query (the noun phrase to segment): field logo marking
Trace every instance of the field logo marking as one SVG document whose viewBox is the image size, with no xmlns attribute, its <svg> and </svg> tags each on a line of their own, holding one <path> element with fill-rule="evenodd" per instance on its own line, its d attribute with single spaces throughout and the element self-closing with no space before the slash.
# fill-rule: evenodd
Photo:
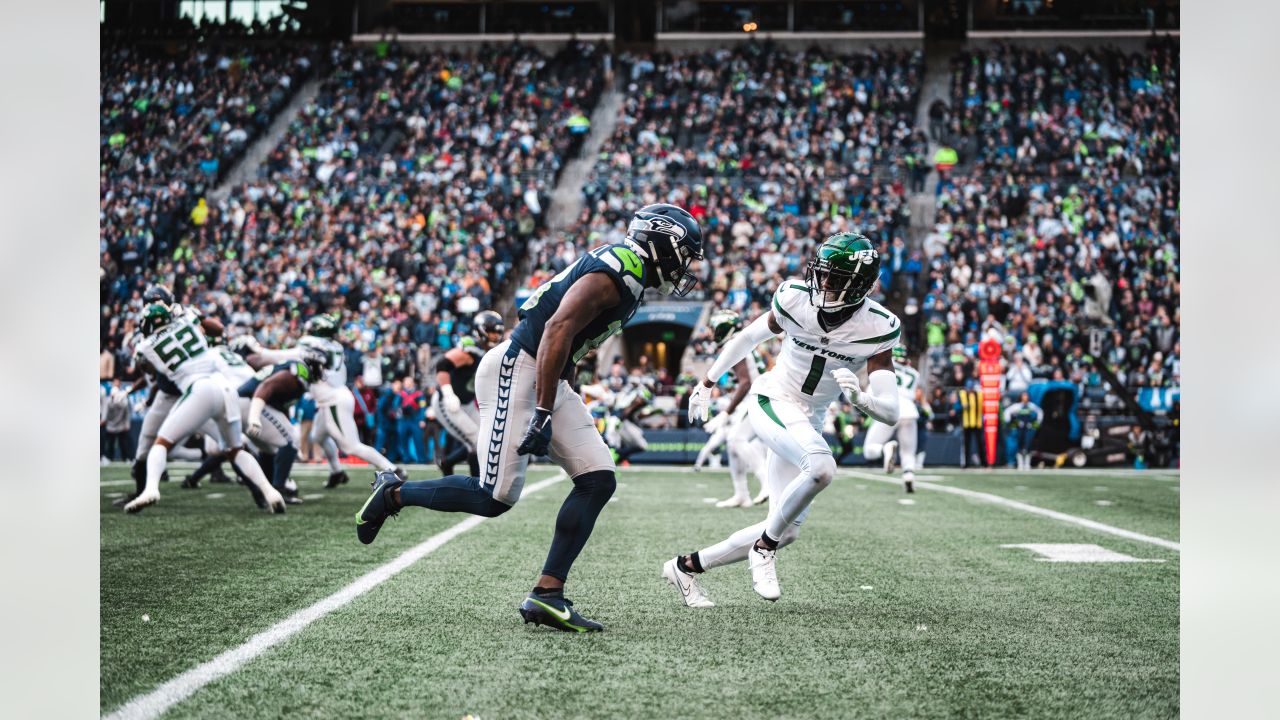
<svg viewBox="0 0 1280 720">
<path fill-rule="evenodd" d="M 923 482 L 917 482 L 916 487 L 977 499 L 1043 516 L 1132 540 L 1144 542 L 1180 552 L 1180 543 L 1143 534 L 1080 517 L 1032 505 L 993 494 L 965 489 L 960 487 Z M 854 470 L 842 469 L 844 475 L 894 484 L 900 484 L 899 478 Z"/>
<path fill-rule="evenodd" d="M 157 718 L 205 686 L 234 672 L 250 661 L 293 636 L 317 620 L 342 607 L 396 575 L 456 537 L 488 520 L 483 516 L 471 516 L 411 548 L 392 560 L 367 573 L 335 593 L 293 614 L 250 638 L 242 645 L 226 651 L 164 683 L 149 693 L 135 697 L 104 718 L 108 720 L 137 720 Z M 526 496 L 565 479 L 567 475 L 562 471 L 553 476 L 529 486 L 523 491 Z"/>
<path fill-rule="evenodd" d="M 1163 559 L 1141 559 L 1107 549 L 1095 544 L 1074 544 L 1052 543 L 1047 544 L 1027 543 L 1025 544 L 1001 544 L 1000 548 L 1010 548 L 1027 549 L 1041 556 L 1035 559 L 1041 562 L 1074 563 L 1163 563 Z"/>
</svg>

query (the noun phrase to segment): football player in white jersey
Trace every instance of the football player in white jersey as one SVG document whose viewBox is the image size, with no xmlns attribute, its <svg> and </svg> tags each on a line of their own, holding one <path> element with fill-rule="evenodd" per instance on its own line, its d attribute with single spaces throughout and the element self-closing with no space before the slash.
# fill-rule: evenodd
<svg viewBox="0 0 1280 720">
<path fill-rule="evenodd" d="M 479 476 L 479 463 L 476 453 L 479 411 L 475 399 L 475 377 L 479 362 L 487 351 L 505 340 L 505 325 L 501 315 L 491 310 L 486 310 L 475 315 L 472 336 L 461 338 L 459 345 L 444 352 L 436 363 L 437 391 L 431 394 L 430 405 L 446 433 L 463 447 L 454 457 L 442 458 L 440 465 L 446 475 L 452 475 L 454 465 L 463 458 L 468 462 L 472 476 Z"/>
<path fill-rule="evenodd" d="M 747 396 L 753 383 L 767 368 L 760 354 L 753 348 L 750 356 L 736 363 L 732 368 L 737 383 L 725 414 L 724 434 L 729 456 L 729 468 L 733 490 L 732 496 L 715 504 L 719 508 L 748 507 L 754 504 L 764 502 L 768 496 L 767 485 L 762 480 L 760 493 L 754 501 L 750 496 L 747 475 L 752 472 L 758 478 L 764 478 L 764 459 L 754 442 L 756 435 L 751 423 L 747 419 L 747 405 L 742 402 Z M 742 328 L 741 316 L 733 310 L 720 310 L 709 319 L 715 341 L 720 347 Z"/>
<path fill-rule="evenodd" d="M 300 339 L 297 347 L 281 350 L 263 349 L 254 342 L 250 346 L 253 352 L 272 364 L 288 361 L 305 361 L 304 350 L 309 347 L 327 353 L 329 359 L 322 379 L 311 384 L 310 391 L 316 402 L 317 411 L 311 434 L 312 441 L 323 447 L 331 469 L 330 477 L 325 487 L 331 488 L 346 481 L 346 474 L 342 469 L 336 450 L 360 458 L 379 471 L 390 471 L 404 479 L 407 474 L 375 449 L 361 442 L 354 417 L 355 399 L 347 385 L 344 347 L 336 339 L 338 324 L 332 316 L 318 315 L 308 320 L 304 328 L 305 335 Z M 332 439 L 336 445 L 325 441 Z"/>
<path fill-rule="evenodd" d="M 161 425 L 182 393 L 163 373 L 143 374 L 130 390 L 130 394 L 140 389 L 147 378 L 151 379 L 152 389 L 137 445 L 131 474 L 135 482 L 135 491 L 113 502 L 116 507 L 125 505 L 141 494 L 146 484 L 147 457 Z M 215 319 L 202 319 L 194 309 L 175 303 L 172 293 L 163 285 L 152 285 L 145 290 L 143 296 L 144 307 L 160 304 L 166 307 L 174 316 L 186 316 L 200 324 L 202 330 L 207 333 L 221 332 L 221 324 Z M 135 358 L 137 345 L 144 337 L 143 332 L 136 332 L 126 342 Z M 173 448 L 170 454 L 176 457 L 187 448 Z M 162 481 L 168 481 L 167 470 L 162 476 Z"/>
<path fill-rule="evenodd" d="M 240 412 L 235 390 L 228 379 L 219 372 L 217 356 L 210 348 L 200 324 L 192 313 L 174 314 L 172 307 L 158 302 L 144 308 L 141 326 L 143 337 L 136 347 L 136 364 L 145 370 L 149 369 L 171 381 L 182 393 L 158 429 L 154 445 L 148 450 L 146 481 L 143 491 L 125 506 L 126 512 L 135 513 L 157 502 L 160 497 L 158 486 L 167 463 L 169 450 L 213 419 L 233 462 L 267 499 L 270 506 L 275 512 L 284 512 L 284 499 L 268 482 L 257 462 L 246 453 L 240 452 L 243 445 L 240 423 Z"/>
<path fill-rule="evenodd" d="M 705 419 L 711 386 L 761 342 L 782 334 L 784 344 L 774 367 L 754 381 L 747 401 L 748 420 L 767 449 L 767 481 L 770 490 L 769 513 L 764 521 L 741 529 L 720 542 L 693 553 L 672 558 L 662 567 L 662 576 L 677 587 L 689 607 L 713 607 L 697 581 L 696 574 L 746 559 L 756 593 L 772 602 L 780 596 L 775 560 L 777 549 L 794 541 L 815 497 L 834 479 L 837 463 L 820 430 L 828 406 L 844 391 L 861 412 L 891 425 L 898 421 L 898 395 L 891 354 L 902 329 L 899 319 L 868 296 L 879 276 L 880 256 L 868 239 L 856 233 L 842 233 L 826 238 L 808 266 L 804 281 L 787 280 L 774 294 L 771 308 L 731 339 L 689 396 L 690 419 Z M 856 373 L 866 366 L 869 384 L 865 390 Z"/>
<path fill-rule="evenodd" d="M 886 474 L 893 472 L 896 455 L 901 458 L 904 486 L 907 493 L 914 493 L 914 482 L 918 456 L 917 449 L 919 412 L 916 404 L 919 387 L 919 374 L 908 362 L 906 347 L 899 345 L 893 348 L 894 369 L 899 395 L 899 420 L 895 425 L 889 425 L 873 420 L 864 441 L 864 457 L 869 461 L 883 460 L 883 466 Z"/>
</svg>

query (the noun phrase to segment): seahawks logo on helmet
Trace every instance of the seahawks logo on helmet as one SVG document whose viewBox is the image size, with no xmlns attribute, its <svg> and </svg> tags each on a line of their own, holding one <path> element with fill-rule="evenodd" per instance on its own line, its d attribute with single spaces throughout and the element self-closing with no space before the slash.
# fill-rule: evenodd
<svg viewBox="0 0 1280 720">
<path fill-rule="evenodd" d="M 505 334 L 505 324 L 501 316 L 496 311 L 487 310 L 479 313 L 475 316 L 472 334 L 482 349 L 488 349 L 502 342 Z"/>
<path fill-rule="evenodd" d="M 692 290 L 698 283 L 697 277 L 689 271 L 692 261 L 703 259 L 701 230 L 695 218 L 687 210 L 665 203 L 645 206 L 636 212 L 628 227 L 627 239 L 640 247 L 656 277 L 656 287 L 661 294 L 683 296 Z"/>
<path fill-rule="evenodd" d="M 859 305 L 874 286 L 879 277 L 880 255 L 864 235 L 846 232 L 830 236 L 820 246 L 816 256 L 807 266 L 806 281 L 810 291 L 810 300 L 813 305 L 824 310 L 836 310 Z"/>
</svg>

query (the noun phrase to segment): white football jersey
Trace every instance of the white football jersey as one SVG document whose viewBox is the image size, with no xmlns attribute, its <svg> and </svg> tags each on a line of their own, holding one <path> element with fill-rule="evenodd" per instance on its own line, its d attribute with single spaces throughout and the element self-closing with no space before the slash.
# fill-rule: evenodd
<svg viewBox="0 0 1280 720">
<path fill-rule="evenodd" d="M 175 313 L 174 320 L 151 335 L 141 339 L 134 351 L 158 372 L 184 392 L 196 378 L 218 373 L 217 354 L 213 352 L 202 329 L 197 315 L 187 312 Z"/>
<path fill-rule="evenodd" d="M 313 336 L 303 336 L 299 342 L 300 348 L 311 348 L 320 350 L 327 355 L 327 367 L 324 371 L 320 382 L 312 383 L 310 391 L 318 407 L 327 407 L 337 403 L 338 389 L 346 387 L 347 375 L 344 348 L 341 343 L 335 340 Z M 299 351 L 297 360 L 303 360 Z"/>
<path fill-rule="evenodd" d="M 809 287 L 796 278 L 784 282 L 774 294 L 771 310 L 785 333 L 782 349 L 775 361 L 773 368 L 761 375 L 752 386 L 753 393 L 776 399 L 787 399 L 820 414 L 842 392 L 831 372 L 843 366 L 855 372 L 862 369 L 870 357 L 890 350 L 897 343 L 901 330 L 899 318 L 868 297 L 847 321 L 829 331 L 823 329 L 818 320 L 819 310 L 811 303 Z"/>
<path fill-rule="evenodd" d="M 216 356 L 216 362 L 220 373 L 229 379 L 234 388 L 238 388 L 254 376 L 255 372 L 240 356 L 225 346 L 216 346 L 212 348 Z"/>
<path fill-rule="evenodd" d="M 894 368 L 899 394 L 899 420 L 914 420 L 919 418 L 919 414 L 915 400 L 915 393 L 919 385 L 919 373 L 913 367 L 895 362 Z"/>
</svg>

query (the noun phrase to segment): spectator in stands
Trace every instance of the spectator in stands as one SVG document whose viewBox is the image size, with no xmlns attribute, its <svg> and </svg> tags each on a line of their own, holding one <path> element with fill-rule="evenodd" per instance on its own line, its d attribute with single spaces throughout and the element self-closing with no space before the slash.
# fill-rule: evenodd
<svg viewBox="0 0 1280 720">
<path fill-rule="evenodd" d="M 104 400 L 104 408 L 100 423 L 105 431 L 102 455 L 112 460 L 130 460 L 134 457 L 130 432 L 131 424 L 131 417 L 129 397 L 126 390 L 121 387 L 120 379 L 116 378 L 111 381 L 110 388 Z"/>
</svg>

